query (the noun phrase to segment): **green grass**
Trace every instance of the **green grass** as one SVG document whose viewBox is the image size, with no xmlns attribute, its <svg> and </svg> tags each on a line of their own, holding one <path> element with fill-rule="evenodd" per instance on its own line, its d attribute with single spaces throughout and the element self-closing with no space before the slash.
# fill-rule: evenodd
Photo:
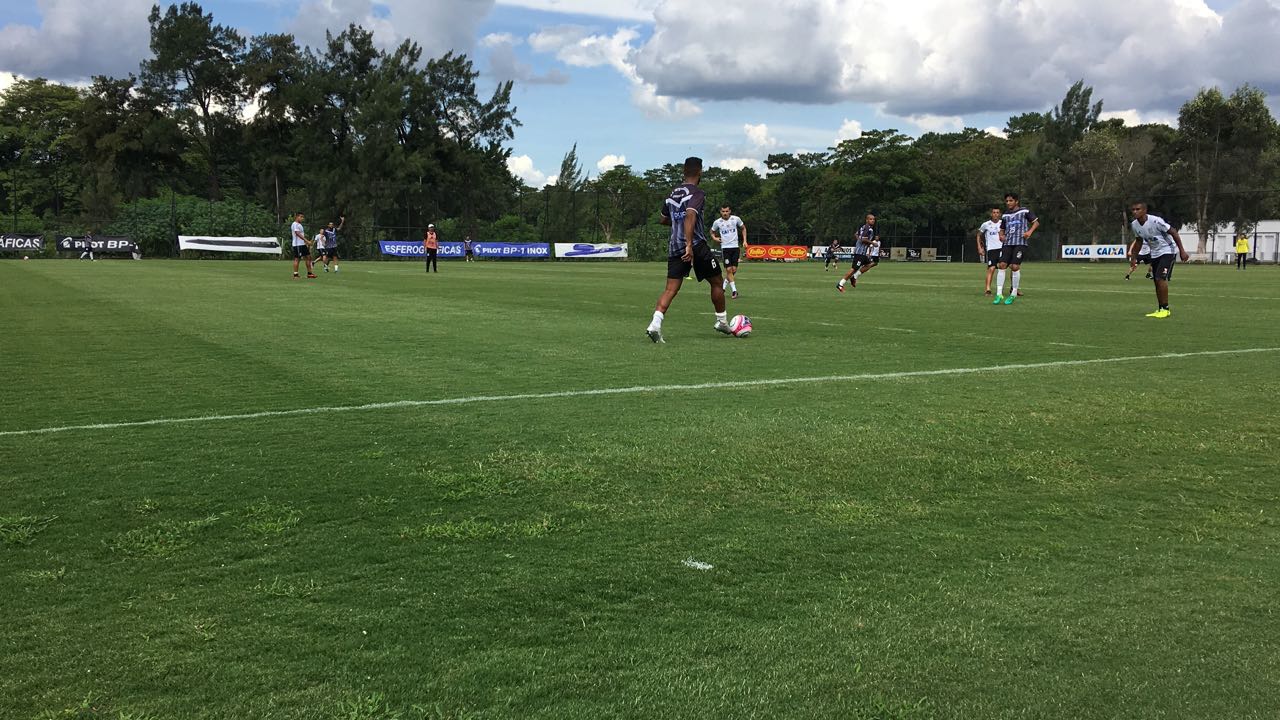
<svg viewBox="0 0 1280 720">
<path fill-rule="evenodd" d="M 1271 718 L 1280 714 L 1280 628 L 1275 611 L 1280 569 L 1276 351 L 932 375 L 375 408 L 0 437 L 0 718 L 108 718 Z M 714 334 L 704 285 L 688 283 L 668 314 L 665 346 L 642 335 L 665 274 L 661 264 L 447 264 L 428 278 L 417 264 L 346 263 L 340 275 L 293 282 L 284 262 L 0 262 L 0 340 L 7 382 L 0 399 L 0 432 L 392 402 L 747 380 L 863 375 L 1280 346 L 1280 270 L 1179 266 L 1172 288 L 1173 319 L 1151 321 L 1152 289 L 1116 265 L 1028 264 L 1022 303 L 996 309 L 983 299 L 978 265 L 885 265 L 842 296 L 820 265 L 745 267 L 732 311 L 754 316 L 756 335 L 743 341 Z"/>
</svg>

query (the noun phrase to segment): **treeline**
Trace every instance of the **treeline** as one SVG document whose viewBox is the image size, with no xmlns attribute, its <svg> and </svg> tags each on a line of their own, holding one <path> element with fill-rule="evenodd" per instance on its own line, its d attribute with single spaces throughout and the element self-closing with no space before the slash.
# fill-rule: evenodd
<svg viewBox="0 0 1280 720">
<path fill-rule="evenodd" d="M 377 237 L 415 238 L 427 222 L 435 222 L 447 236 L 523 241 L 629 241 L 641 258 L 660 256 L 665 229 L 656 223 L 660 199 L 680 178 L 678 161 L 641 172 L 622 165 L 590 178 L 584 174 L 575 147 L 565 154 L 555 187 L 527 188 L 505 167 L 518 122 L 508 81 L 481 99 L 470 59 L 452 54 L 430 59 L 410 40 L 390 51 L 377 48 L 370 32 L 353 24 L 316 48 L 302 47 L 289 35 L 267 34 L 246 38 L 190 2 L 151 10 L 151 57 L 141 61 L 138 74 L 123 78 L 97 77 L 83 90 L 38 79 L 15 82 L 0 98 L 0 227 L 19 232 L 96 232 L 134 235 L 150 254 L 168 254 L 176 233 L 284 235 L 288 213 L 301 210 L 315 223 L 345 215 L 356 256 Z M 1051 111 L 1010 117 L 1003 138 L 973 128 L 912 138 L 893 129 L 871 130 L 824 152 L 769 155 L 766 174 L 710 168 L 703 181 L 711 204 L 731 203 L 756 241 L 824 244 L 833 237 L 848 237 L 868 210 L 880 216 L 882 233 L 896 242 L 955 249 L 969 238 L 987 208 L 1012 189 L 1045 218 L 1046 235 L 1080 243 L 1122 236 L 1128 200 L 1141 196 L 1170 220 L 1197 224 L 1205 232 L 1230 221 L 1244 228 L 1280 212 L 1280 134 L 1261 90 L 1245 85 L 1230 94 L 1206 88 L 1181 106 L 1178 129 L 1156 124 L 1129 126 L 1119 119 L 1102 120 L 1102 102 L 1078 82 Z"/>
</svg>

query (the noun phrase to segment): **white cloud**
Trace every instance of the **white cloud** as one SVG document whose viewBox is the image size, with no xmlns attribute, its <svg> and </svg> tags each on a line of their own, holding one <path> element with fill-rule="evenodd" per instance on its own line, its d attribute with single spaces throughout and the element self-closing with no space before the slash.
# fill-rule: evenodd
<svg viewBox="0 0 1280 720">
<path fill-rule="evenodd" d="M 1117 111 L 1105 111 L 1099 115 L 1100 120 L 1121 119 L 1128 126 L 1136 126 L 1146 124 L 1162 124 L 1177 127 L 1177 117 L 1167 113 L 1145 113 L 1135 109 Z"/>
<path fill-rule="evenodd" d="M 924 131 L 941 133 L 958 131 L 964 128 L 963 118 L 956 116 L 943 116 L 925 113 L 921 114 L 910 115 L 904 118 L 907 122 Z"/>
<path fill-rule="evenodd" d="M 612 169 L 617 166 L 626 164 L 626 159 L 625 155 L 621 155 L 607 154 L 598 161 L 596 165 L 597 169 L 602 173 Z"/>
<path fill-rule="evenodd" d="M 84 80 L 93 75 L 122 76 L 138 72 L 140 60 L 150 55 L 148 14 L 153 0 L 38 0 L 41 20 L 38 26 L 11 23 L 0 29 L 0 70 L 27 77 L 42 77 L 62 81 Z"/>
<path fill-rule="evenodd" d="M 777 138 L 770 136 L 767 124 L 762 123 L 756 125 L 748 124 L 744 124 L 743 129 L 751 146 L 758 150 L 769 150 L 778 147 L 780 143 Z"/>
<path fill-rule="evenodd" d="M 0 71 L 0 94 L 9 87 L 22 78 L 19 76 L 9 72 L 4 72 Z"/>
<path fill-rule="evenodd" d="M 648 116 L 659 118 L 686 117 L 699 114 L 702 110 L 690 100 L 671 97 L 658 93 L 655 85 L 641 78 L 632 59 L 634 52 L 633 44 L 640 36 L 634 28 L 621 28 L 611 35 L 590 34 L 587 29 L 580 26 L 567 25 L 547 28 L 528 37 L 530 48 L 539 53 L 553 53 L 560 61 L 572 66 L 587 68 L 605 66 L 613 68 L 632 85 L 632 102 Z"/>
<path fill-rule="evenodd" d="M 750 168 L 756 171 L 756 173 L 762 176 L 766 174 L 767 169 L 765 165 L 761 160 L 753 158 L 738 157 L 734 158 L 726 158 L 715 161 L 714 166 L 722 168 L 731 171 L 736 171 L 746 168 Z"/>
<path fill-rule="evenodd" d="M 775 0 L 704 0 L 698 13 L 716 19 L 715 33 L 687 20 L 686 0 L 663 0 L 656 9 L 653 32 L 631 56 L 640 80 L 653 85 L 657 94 L 693 100 L 737 100 L 753 98 L 802 103 L 866 102 L 880 104 L 889 115 L 917 118 L 921 127 L 952 128 L 957 115 L 1045 108 L 1057 102 L 1071 83 L 1082 78 L 1108 104 L 1145 110 L 1175 108 L 1203 86 L 1219 84 L 1232 88 L 1247 79 L 1274 94 L 1280 84 L 1280 3 L 1275 0 L 1239 0 L 1220 16 L 1200 0 L 1074 0 L 897 0 L 794 0 L 781 12 Z"/>
<path fill-rule="evenodd" d="M 838 131 L 833 145 L 837 145 L 841 142 L 846 140 L 857 139 L 863 134 L 863 125 L 858 121 L 845 118 Z"/>
<path fill-rule="evenodd" d="M 992 126 L 984 129 L 985 133 L 991 136 L 1001 138 L 1008 138 L 1007 132 L 1003 128 Z"/>
<path fill-rule="evenodd" d="M 501 5 L 529 8 L 548 12 L 589 15 L 623 19 L 653 21 L 653 12 L 659 0 L 498 0 Z"/>
<path fill-rule="evenodd" d="M 554 184 L 556 178 L 550 177 L 536 169 L 530 156 L 526 155 L 508 157 L 506 163 L 508 171 L 514 176 L 518 178 L 531 187 L 539 189 L 549 184 Z"/>
<path fill-rule="evenodd" d="M 319 47 L 324 43 L 326 29 L 336 35 L 353 22 L 374 33 L 374 41 L 381 49 L 392 49 L 407 39 L 422 45 L 424 57 L 432 58 L 441 56 L 450 50 L 469 53 L 475 44 L 479 25 L 488 16 L 494 5 L 494 0 L 375 0 L 307 0 L 300 7 L 289 28 L 302 44 Z"/>
<path fill-rule="evenodd" d="M 506 45 L 512 46 L 520 44 L 522 40 L 514 36 L 510 33 L 491 33 L 486 35 L 481 39 L 480 43 L 483 47 L 490 48 Z"/>
</svg>

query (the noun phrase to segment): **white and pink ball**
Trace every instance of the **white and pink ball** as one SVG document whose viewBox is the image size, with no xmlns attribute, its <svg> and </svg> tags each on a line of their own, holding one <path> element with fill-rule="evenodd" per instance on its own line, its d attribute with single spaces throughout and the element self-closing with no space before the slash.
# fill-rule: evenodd
<svg viewBox="0 0 1280 720">
<path fill-rule="evenodd" d="M 732 317 L 729 322 L 729 328 L 733 335 L 740 338 L 745 338 L 751 335 L 753 329 L 751 319 L 744 315 L 739 314 Z"/>
</svg>

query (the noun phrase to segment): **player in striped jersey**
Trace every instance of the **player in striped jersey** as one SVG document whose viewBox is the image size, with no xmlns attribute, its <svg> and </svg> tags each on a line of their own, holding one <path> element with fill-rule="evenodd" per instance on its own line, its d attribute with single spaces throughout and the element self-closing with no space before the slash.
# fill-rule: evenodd
<svg viewBox="0 0 1280 720">
<path fill-rule="evenodd" d="M 1010 293 L 1007 298 L 1002 296 L 1003 290 L 1003 273 L 999 273 L 994 304 L 1012 304 L 1019 294 L 1020 276 L 1020 266 L 1026 258 L 1028 241 L 1039 228 L 1040 223 L 1035 213 L 1028 208 L 1021 207 L 1019 195 L 1011 192 L 1005 195 L 1006 210 L 1001 216 L 1001 228 L 1003 235 L 1003 263 L 997 266 L 1002 272 L 1006 266 L 1011 270 L 1012 283 Z"/>
<path fill-rule="evenodd" d="M 1168 283 L 1172 275 L 1175 257 L 1186 263 L 1189 259 L 1177 230 L 1162 218 L 1149 214 L 1145 201 L 1131 204 L 1132 219 L 1131 226 L 1135 239 L 1128 250 L 1131 262 L 1136 267 L 1140 244 L 1149 251 L 1150 257 L 1149 261 L 1159 308 L 1146 316 L 1161 319 L 1169 317 Z"/>
<path fill-rule="evenodd" d="M 858 278 L 866 273 L 879 262 L 878 252 L 880 237 L 875 227 L 877 218 L 872 214 L 866 214 L 864 223 L 854 235 L 855 243 L 852 267 L 838 283 L 836 289 L 843 294 L 847 281 L 852 287 L 856 287 Z M 877 251 L 873 257 L 870 253 L 870 247 L 874 241 Z"/>
</svg>

